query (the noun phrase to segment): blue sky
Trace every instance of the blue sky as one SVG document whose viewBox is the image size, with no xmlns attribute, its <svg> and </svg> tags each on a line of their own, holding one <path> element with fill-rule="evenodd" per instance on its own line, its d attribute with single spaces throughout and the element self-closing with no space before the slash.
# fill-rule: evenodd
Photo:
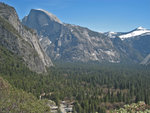
<svg viewBox="0 0 150 113">
<path fill-rule="evenodd" d="M 98 31 L 104 32 L 107 31 L 129 31 L 137 27 L 141 26 L 150 29 L 150 0 L 0 0 L 1 1 L 6 3 L 12 6 L 16 9 L 20 19 L 22 18 L 29 13 L 30 9 L 38 9 L 36 8 L 44 9 L 54 14 L 63 22 L 82 26 L 87 27 L 93 30 Z"/>
</svg>

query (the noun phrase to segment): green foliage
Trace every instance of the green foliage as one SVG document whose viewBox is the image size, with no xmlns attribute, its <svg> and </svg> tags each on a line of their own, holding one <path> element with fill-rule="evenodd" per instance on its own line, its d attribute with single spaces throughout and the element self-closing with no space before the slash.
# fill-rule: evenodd
<svg viewBox="0 0 150 113">
<path fill-rule="evenodd" d="M 27 113 L 46 113 L 50 112 L 50 108 L 47 105 L 47 104 L 46 100 L 40 101 L 42 100 L 38 100 L 31 94 L 29 94 L 23 91 L 24 90 L 19 90 L 17 89 L 12 87 L 0 77 L 0 112 L 3 113 L 13 112 L 14 113 L 18 113 L 22 112 Z"/>
<path fill-rule="evenodd" d="M 22 63 L 22 59 L 18 57 L 6 49 L 1 46 L 0 47 L 0 76 L 3 76 L 6 79 L 14 86 L 12 87 L 9 83 L 5 81 L 0 77 L 0 112 L 5 113 L 10 111 L 12 112 L 16 112 L 35 113 L 45 113 L 50 111 L 49 106 L 48 108 L 46 100 L 40 101 L 42 100 L 36 100 L 38 99 L 31 94 L 31 93 L 29 94 L 25 92 L 19 87 L 17 87 L 21 89 L 19 90 L 13 87 L 16 86 L 16 87 L 20 85 L 23 87 L 25 87 L 20 83 L 16 81 L 21 80 L 20 82 L 22 82 L 21 78 L 28 76 L 34 75 L 36 74 L 32 72 Z"/>
<path fill-rule="evenodd" d="M 124 108 L 119 108 L 121 109 L 111 111 L 112 113 L 116 112 L 114 113 L 138 113 L 136 112 L 141 113 L 150 113 L 150 106 L 146 105 L 145 102 L 139 101 L 141 102 L 135 103 L 133 103 L 129 105 L 130 104 L 124 105 Z"/>
</svg>

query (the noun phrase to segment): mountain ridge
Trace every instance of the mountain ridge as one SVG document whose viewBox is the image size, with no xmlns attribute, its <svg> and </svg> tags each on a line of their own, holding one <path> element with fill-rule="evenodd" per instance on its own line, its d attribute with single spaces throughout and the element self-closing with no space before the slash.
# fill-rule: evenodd
<svg viewBox="0 0 150 113">
<path fill-rule="evenodd" d="M 59 23 L 55 21 L 52 21 L 45 16 L 47 15 L 41 15 L 39 11 L 34 12 L 31 10 L 28 16 L 23 19 L 22 22 L 23 24 L 36 30 L 41 37 L 40 40 L 42 46 L 49 56 L 55 61 L 60 60 L 72 62 L 77 61 L 86 62 L 90 61 L 103 62 L 109 62 L 113 63 L 130 62 L 139 63 L 145 58 L 148 53 L 150 53 L 149 49 L 145 49 L 143 53 L 142 48 L 142 44 L 146 44 L 144 47 L 148 46 L 149 47 L 145 40 L 149 41 L 149 30 L 143 29 L 145 28 L 139 27 L 129 32 L 114 32 L 100 33 L 81 26 L 63 23 Z M 121 38 L 121 36 L 127 35 L 131 33 L 134 32 L 139 33 L 130 37 L 132 38 Z M 42 19 L 47 21 L 48 24 L 45 26 L 42 25 L 46 24 L 42 22 Z M 139 43 L 141 43 L 141 46 L 138 46 Z M 148 31 L 147 35 L 144 33 Z M 114 39 L 116 38 L 120 38 L 118 40 Z M 141 38 L 144 37 L 143 39 Z M 48 42 L 50 43 L 45 43 Z"/>
<path fill-rule="evenodd" d="M 104 34 L 96 32 L 93 31 L 87 28 L 82 27 L 74 25 L 68 24 L 64 24 L 66 23 L 61 24 L 57 22 L 52 22 L 51 20 L 47 20 L 49 24 L 46 26 L 40 25 L 42 24 L 40 18 L 42 16 L 44 17 L 46 21 L 47 17 L 39 14 L 41 13 L 37 10 L 34 13 L 32 9 L 28 16 L 23 19 L 22 22 L 25 25 L 37 30 L 38 34 L 42 36 L 43 37 L 47 37 L 47 40 L 49 40 L 52 42 L 51 45 L 49 45 L 46 51 L 50 57 L 54 59 L 55 60 L 77 61 L 87 62 L 88 61 L 97 61 L 101 62 L 106 60 L 107 61 L 118 62 L 119 57 L 113 48 L 113 47 L 109 38 L 107 38 Z M 111 51 L 114 53 L 110 55 L 110 51 Z M 101 42 L 100 46 L 96 41 L 97 40 L 100 44 Z M 105 45 L 110 45 L 106 47 L 105 46 Z M 114 55 L 112 55 L 115 54 L 116 57 L 114 57 Z M 105 43 L 109 43 L 110 44 L 105 44 Z M 106 49 L 104 50 L 101 49 Z M 34 14 L 34 18 L 33 16 Z"/>
<path fill-rule="evenodd" d="M 0 24 L 0 42 L 2 46 L 7 48 L 9 50 L 23 58 L 24 61 L 27 66 L 28 67 L 33 71 L 40 73 L 46 72 L 46 67 L 49 67 L 53 65 L 50 59 L 44 52 L 42 49 L 38 39 L 38 37 L 35 31 L 30 29 L 29 29 L 23 25 L 22 25 L 14 8 L 3 3 L 0 3 Z"/>
</svg>

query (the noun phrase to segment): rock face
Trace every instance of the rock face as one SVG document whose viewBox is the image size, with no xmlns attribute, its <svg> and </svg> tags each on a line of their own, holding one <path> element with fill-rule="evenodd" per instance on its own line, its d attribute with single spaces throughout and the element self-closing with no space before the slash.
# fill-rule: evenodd
<svg viewBox="0 0 150 113">
<path fill-rule="evenodd" d="M 116 49 L 120 55 L 121 63 L 137 63 L 141 62 L 141 61 L 143 58 L 139 51 L 134 48 L 133 48 L 132 44 L 126 42 L 121 40 L 120 38 L 112 38 L 111 40 Z"/>
<path fill-rule="evenodd" d="M 115 49 L 110 38 L 101 33 L 95 32 L 83 27 L 67 24 L 62 23 L 57 17 L 51 14 L 50 14 L 46 11 L 42 10 L 38 10 L 32 9 L 29 14 L 29 15 L 25 17 L 22 21 L 23 24 L 37 30 L 38 34 L 41 36 L 40 41 L 45 51 L 47 52 L 49 56 L 55 60 L 72 61 L 70 62 L 79 61 L 85 62 L 90 61 L 97 61 L 101 62 L 105 61 L 110 62 L 118 62 L 120 61 L 120 57 L 118 53 Z"/>
<path fill-rule="evenodd" d="M 23 58 L 23 61 L 24 59 L 26 65 L 33 71 L 40 73 L 46 72 L 46 67 L 49 67 L 53 65 L 50 59 L 45 53 L 41 47 L 40 42 L 39 44 L 38 36 L 35 31 L 26 27 L 23 25 L 21 23 L 14 8 L 3 3 L 0 3 L 0 44 L 7 49 Z"/>
<path fill-rule="evenodd" d="M 40 40 L 42 46 L 48 55 L 55 60 L 72 61 L 70 62 L 79 61 L 85 62 L 92 61 L 102 62 L 125 63 L 140 63 L 150 52 L 150 30 L 140 27 L 129 32 L 109 32 L 103 33 L 95 32 L 83 27 L 69 24 L 62 23 L 57 17 L 52 14 L 40 9 L 41 10 L 32 9 L 29 14 L 29 15 L 25 17 L 22 21 L 23 24 L 27 26 L 36 30 L 40 36 L 39 40 Z"/>
</svg>

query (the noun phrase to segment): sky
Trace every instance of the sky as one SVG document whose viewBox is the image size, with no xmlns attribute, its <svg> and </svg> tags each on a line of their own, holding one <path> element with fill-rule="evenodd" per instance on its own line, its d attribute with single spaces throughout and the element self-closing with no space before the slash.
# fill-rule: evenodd
<svg viewBox="0 0 150 113">
<path fill-rule="evenodd" d="M 21 20 L 24 16 L 28 15 L 31 9 L 42 9 L 47 10 L 47 11 L 52 13 L 58 17 L 62 22 L 72 24 L 79 25 L 85 27 L 87 27 L 92 30 L 100 32 L 114 31 L 115 32 L 125 32 L 130 31 L 140 26 L 150 29 L 150 0 L 0 0 L 0 1 L 15 7 L 15 8 Z"/>
</svg>

